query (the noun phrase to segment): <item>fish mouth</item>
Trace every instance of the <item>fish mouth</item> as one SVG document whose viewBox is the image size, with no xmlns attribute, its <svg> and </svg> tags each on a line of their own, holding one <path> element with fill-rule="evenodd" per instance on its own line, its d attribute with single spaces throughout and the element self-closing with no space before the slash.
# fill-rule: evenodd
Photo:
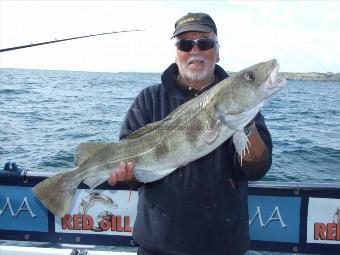
<svg viewBox="0 0 340 255">
<path fill-rule="evenodd" d="M 286 80 L 282 77 L 279 76 L 279 68 L 280 66 L 277 62 L 273 69 L 269 75 L 269 76 L 265 84 L 265 87 L 268 89 L 277 89 L 277 90 L 285 86 L 286 84 Z"/>
</svg>

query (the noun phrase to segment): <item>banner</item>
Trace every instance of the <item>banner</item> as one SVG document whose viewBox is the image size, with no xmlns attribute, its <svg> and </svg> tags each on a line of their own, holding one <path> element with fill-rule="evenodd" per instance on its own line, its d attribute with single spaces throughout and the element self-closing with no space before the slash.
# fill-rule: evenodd
<svg viewBox="0 0 340 255">
<path fill-rule="evenodd" d="M 74 233 L 89 234 L 112 235 L 132 236 L 132 232 L 137 210 L 138 192 L 134 191 L 120 190 L 94 190 L 78 189 L 76 192 L 72 208 L 68 214 L 61 218 L 59 217 L 55 217 L 55 231 L 58 233 Z"/>
<path fill-rule="evenodd" d="M 307 235 L 307 243 L 317 243 L 332 244 L 336 244 L 340 245 L 340 199 L 322 198 L 316 198 L 310 197 L 308 207 Z"/>
<path fill-rule="evenodd" d="M 48 212 L 46 208 L 37 200 L 32 192 L 31 187 L 9 186 L 0 186 L 0 229 L 8 230 L 29 231 L 48 232 Z"/>
<path fill-rule="evenodd" d="M 250 195 L 249 198 L 248 208 L 249 214 L 249 224 L 251 240 L 286 242 L 298 243 L 299 241 L 300 214 L 301 198 L 297 197 L 266 196 L 258 196 Z"/>
</svg>

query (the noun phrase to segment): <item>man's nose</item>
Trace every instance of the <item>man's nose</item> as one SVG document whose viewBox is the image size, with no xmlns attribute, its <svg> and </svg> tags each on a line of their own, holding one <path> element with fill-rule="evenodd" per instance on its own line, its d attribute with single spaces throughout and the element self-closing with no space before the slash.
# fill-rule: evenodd
<svg viewBox="0 0 340 255">
<path fill-rule="evenodd" d="M 200 53 L 201 52 L 197 45 L 195 44 L 194 43 L 193 47 L 190 52 L 193 53 Z"/>
</svg>

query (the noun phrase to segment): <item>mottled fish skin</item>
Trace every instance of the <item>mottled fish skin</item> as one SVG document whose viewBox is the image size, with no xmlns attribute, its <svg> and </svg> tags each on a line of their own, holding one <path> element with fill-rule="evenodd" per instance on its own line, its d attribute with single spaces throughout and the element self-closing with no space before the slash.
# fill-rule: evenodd
<svg viewBox="0 0 340 255">
<path fill-rule="evenodd" d="M 232 136 L 243 132 L 244 127 L 259 112 L 264 101 L 284 86 L 285 81 L 277 77 L 278 67 L 276 59 L 260 63 L 243 70 L 218 83 L 214 87 L 180 106 L 163 120 L 148 125 L 138 130 L 117 144 L 113 143 L 88 143 L 79 145 L 77 149 L 77 166 L 74 170 L 60 173 L 43 181 L 33 188 L 34 193 L 51 212 L 59 216 L 64 215 L 69 210 L 75 190 L 82 181 L 93 188 L 107 180 L 111 169 L 117 169 L 120 161 L 133 161 L 135 165 L 134 175 L 140 182 L 151 182 L 162 178 L 178 168 L 211 152 Z M 247 142 L 243 142 L 235 145 L 241 155 L 246 149 Z"/>
</svg>

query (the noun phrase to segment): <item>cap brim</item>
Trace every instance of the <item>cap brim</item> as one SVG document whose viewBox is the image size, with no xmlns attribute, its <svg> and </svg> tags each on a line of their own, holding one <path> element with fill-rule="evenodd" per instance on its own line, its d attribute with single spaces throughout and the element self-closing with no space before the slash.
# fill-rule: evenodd
<svg viewBox="0 0 340 255">
<path fill-rule="evenodd" d="M 180 28 L 174 32 L 172 37 L 170 38 L 174 38 L 176 36 L 185 32 L 195 31 L 200 32 L 214 32 L 214 28 L 206 25 L 197 24 L 193 24 L 191 25 L 187 25 Z"/>
</svg>

